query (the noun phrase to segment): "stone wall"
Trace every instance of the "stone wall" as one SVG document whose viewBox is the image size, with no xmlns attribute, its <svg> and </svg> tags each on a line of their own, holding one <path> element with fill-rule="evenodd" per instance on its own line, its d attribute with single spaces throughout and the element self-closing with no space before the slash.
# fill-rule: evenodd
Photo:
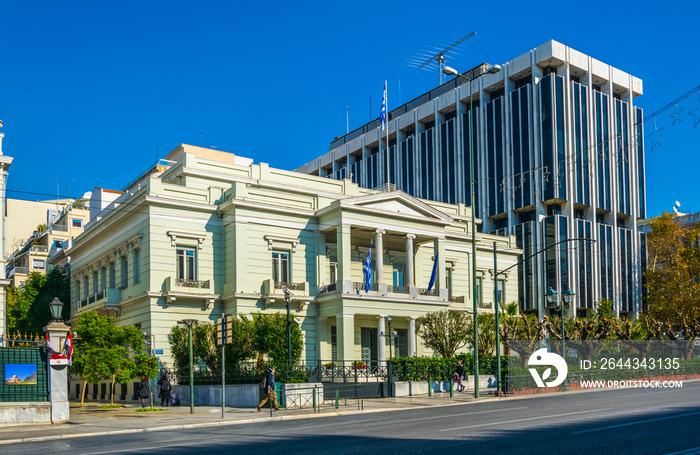
<svg viewBox="0 0 700 455">
<path fill-rule="evenodd" d="M 0 404 L 0 427 L 21 425 L 44 424 L 51 424 L 51 402 L 4 402 Z"/>
</svg>

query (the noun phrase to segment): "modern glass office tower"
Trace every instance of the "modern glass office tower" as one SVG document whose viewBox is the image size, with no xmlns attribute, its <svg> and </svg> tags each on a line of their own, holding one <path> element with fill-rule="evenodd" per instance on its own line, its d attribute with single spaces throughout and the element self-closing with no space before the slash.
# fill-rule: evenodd
<svg viewBox="0 0 700 455">
<path fill-rule="evenodd" d="M 329 152 L 297 169 L 301 172 L 338 179 L 346 178 L 371 189 L 387 182 L 416 197 L 471 206 L 470 173 L 470 140 L 475 154 L 475 208 L 482 232 L 516 235 L 525 258 L 551 246 L 523 263 L 518 272 L 521 283 L 519 298 L 522 311 L 549 314 L 545 297 L 549 285 L 560 294 L 567 290 L 575 292 L 576 305 L 568 314 L 586 315 L 600 299 L 613 299 L 617 312 L 633 317 L 640 311 L 642 255 L 645 239 L 635 226 L 638 218 L 646 218 L 643 116 L 641 109 L 633 105 L 634 98 L 642 94 L 642 80 L 552 40 L 502 65 L 499 73 L 482 75 L 486 64 L 464 74 L 475 79 L 471 84 L 460 76 L 389 112 L 389 151 L 378 119 L 332 142 Z"/>
</svg>

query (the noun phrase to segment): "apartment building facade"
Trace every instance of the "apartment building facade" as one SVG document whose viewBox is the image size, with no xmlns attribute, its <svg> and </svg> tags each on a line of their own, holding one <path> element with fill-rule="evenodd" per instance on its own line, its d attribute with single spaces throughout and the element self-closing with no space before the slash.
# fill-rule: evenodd
<svg viewBox="0 0 700 455">
<path fill-rule="evenodd" d="M 183 144 L 168 155 L 161 166 L 138 178 L 92 219 L 70 249 L 61 254 L 71 256 L 71 319 L 91 310 L 114 316 L 120 325 L 136 324 L 164 363 L 171 362 L 167 334 L 183 318 L 213 323 L 221 314 L 236 314 L 240 317 L 285 311 L 283 286 L 293 291 L 292 310 L 305 336 L 304 360 L 308 362 L 342 360 L 384 361 L 390 352 L 386 337 L 388 316 L 396 334 L 395 355 L 421 355 L 430 353 L 417 335 L 416 318 L 440 310 L 471 311 L 471 238 L 467 206 L 422 200 L 401 191 L 382 192 L 363 189 L 348 180 L 333 180 L 272 168 L 232 154 Z M 493 311 L 494 277 L 493 253 L 495 241 L 501 269 L 515 264 L 521 251 L 516 248 L 516 237 L 477 234 L 477 271 L 479 288 L 477 297 L 480 311 Z M 506 303 L 518 298 L 516 272 L 499 276 L 497 284 Z M 363 269 L 371 244 L 373 273 L 369 292 L 365 292 Z M 433 267 L 437 272 L 435 287 L 427 290 Z"/>
<path fill-rule="evenodd" d="M 519 299 L 522 311 L 537 313 L 540 317 L 548 312 L 545 295 L 550 287 L 559 293 L 575 292 L 575 305 L 568 314 L 587 315 L 602 298 L 614 300 L 617 312 L 633 317 L 640 311 L 640 291 L 644 237 L 637 229 L 637 220 L 646 218 L 643 113 L 633 102 L 642 92 L 642 80 L 557 42 L 552 40 L 506 63 L 493 75 L 483 70 L 490 65 L 483 64 L 388 113 L 388 148 L 378 119 L 332 142 L 328 153 L 296 169 L 300 172 L 336 179 L 349 179 L 363 187 L 374 188 L 389 182 L 415 197 L 474 206 L 484 232 L 515 235 L 527 259 L 519 268 Z M 471 201 L 471 149 L 474 153 L 475 199 Z"/>
</svg>

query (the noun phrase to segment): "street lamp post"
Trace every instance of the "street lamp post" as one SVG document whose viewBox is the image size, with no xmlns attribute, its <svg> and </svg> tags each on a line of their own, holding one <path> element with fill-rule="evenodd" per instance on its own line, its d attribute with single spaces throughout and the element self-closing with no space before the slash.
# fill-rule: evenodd
<svg viewBox="0 0 700 455">
<path fill-rule="evenodd" d="M 392 346 L 393 344 L 393 333 L 391 329 L 391 316 L 386 316 L 386 320 L 388 324 L 388 328 L 389 344 L 390 352 L 389 361 L 393 356 Z"/>
<path fill-rule="evenodd" d="M 474 364 L 475 390 L 474 394 L 475 398 L 479 398 L 479 380 L 478 347 L 478 331 L 477 312 L 476 287 L 476 241 L 475 218 L 475 187 L 474 170 L 475 162 L 473 146 L 473 107 L 472 84 L 474 77 L 473 70 L 470 78 L 466 76 L 446 65 L 443 70 L 443 74 L 465 78 L 469 83 L 469 144 L 470 164 L 471 198 L 471 224 L 472 246 L 472 286 L 474 329 L 474 344 L 473 348 Z M 501 68 L 499 65 L 492 65 L 486 72 L 492 74 L 499 72 Z"/>
<path fill-rule="evenodd" d="M 194 397 L 193 374 L 193 354 L 192 331 L 193 327 L 197 321 L 194 319 L 184 319 L 182 322 L 186 325 L 188 329 L 189 341 L 189 359 L 190 381 L 190 414 L 194 414 Z"/>
<path fill-rule="evenodd" d="M 565 309 L 570 307 L 574 297 L 575 293 L 569 289 L 565 289 L 562 293 L 561 311 L 562 327 L 562 356 L 566 361 L 565 340 Z M 562 390 L 567 390 L 568 387 L 566 377 L 562 385 Z"/>
</svg>

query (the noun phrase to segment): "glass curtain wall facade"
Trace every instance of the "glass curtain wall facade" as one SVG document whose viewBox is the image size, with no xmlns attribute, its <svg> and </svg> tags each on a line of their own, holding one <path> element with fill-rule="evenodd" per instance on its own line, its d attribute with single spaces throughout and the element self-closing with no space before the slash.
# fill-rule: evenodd
<svg viewBox="0 0 700 455">
<path fill-rule="evenodd" d="M 641 93 L 641 81 L 583 54 L 572 60 L 544 45 L 504 65 L 498 74 L 478 77 L 470 84 L 457 78 L 390 112 L 389 180 L 404 192 L 422 198 L 474 206 L 482 232 L 515 235 L 524 257 L 539 253 L 518 266 L 519 300 L 522 310 L 546 314 L 545 293 L 549 285 L 560 294 L 568 289 L 575 292 L 576 308 L 571 309 L 571 315 L 591 311 L 601 299 L 613 299 L 617 311 L 633 316 L 640 310 L 643 239 L 638 235 L 636 220 L 646 216 L 643 111 L 632 103 Z M 331 144 L 332 166 L 308 163 L 300 170 L 334 178 L 350 177 L 338 171 L 349 166 L 353 181 L 373 189 L 385 183 L 386 131 L 380 133 L 376 120 Z M 474 152 L 474 202 L 472 198 L 470 147 Z M 351 157 L 345 163 L 341 155 Z M 332 167 L 334 173 L 322 172 Z"/>
</svg>

